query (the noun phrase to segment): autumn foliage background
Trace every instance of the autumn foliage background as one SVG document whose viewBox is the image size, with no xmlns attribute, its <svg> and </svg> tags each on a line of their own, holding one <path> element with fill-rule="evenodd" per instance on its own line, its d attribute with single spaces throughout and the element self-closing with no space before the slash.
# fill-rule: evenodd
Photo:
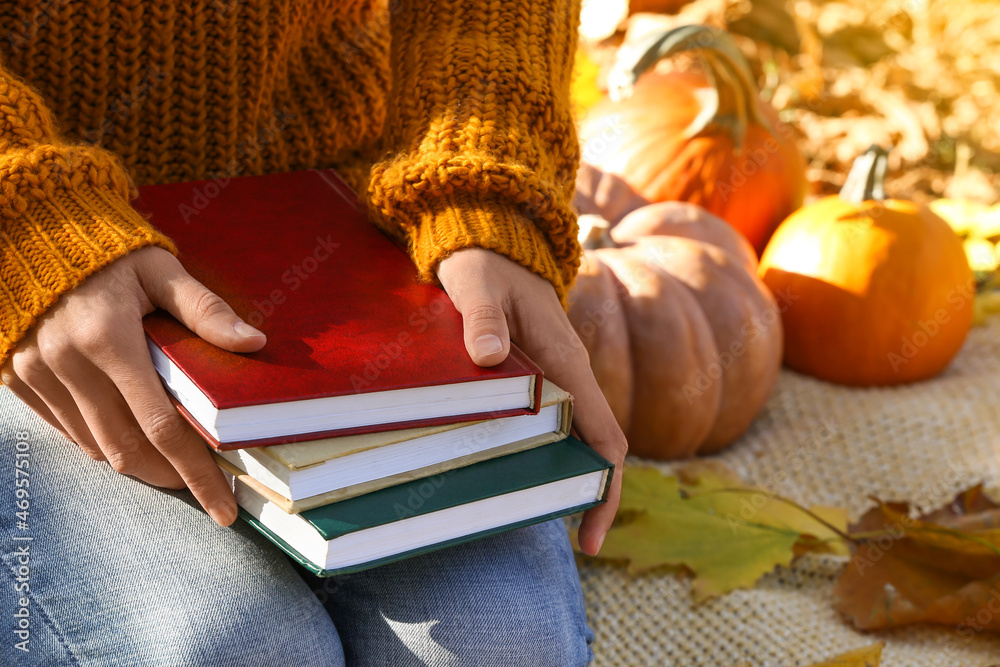
<svg viewBox="0 0 1000 667">
<path fill-rule="evenodd" d="M 584 5 L 573 95 L 581 119 L 603 97 L 616 55 L 667 29 L 698 23 L 730 33 L 749 62 L 762 99 L 774 107 L 783 125 L 796 135 L 807 162 L 808 201 L 840 192 L 855 159 L 873 145 L 890 148 L 887 197 L 931 205 L 962 238 L 978 291 L 974 298 L 977 325 L 1000 312 L 1000 98 L 1000 5 L 999 1 L 893 0 L 887 1 L 743 0 L 591 0 Z M 604 544 L 603 558 L 627 561 L 630 574 L 675 572 L 693 578 L 692 593 L 698 602 L 755 585 L 760 577 L 810 551 L 846 557 L 830 601 L 842 620 L 859 630 L 870 631 L 917 623 L 945 625 L 953 645 L 1000 629 L 990 605 L 1000 600 L 1000 506 L 973 482 L 941 507 L 919 514 L 915 497 L 870 496 L 868 513 L 851 517 L 843 507 L 805 506 L 746 485 L 716 460 L 701 460 L 663 476 L 658 468 L 634 466 L 625 474 L 620 517 Z M 921 398 L 896 405 L 888 392 L 859 395 L 886 397 L 885 404 L 911 414 L 892 414 L 893 423 L 861 422 L 861 428 L 885 435 L 879 446 L 907 456 L 924 450 L 902 439 L 929 437 L 914 405 L 934 410 L 931 378 L 900 390 Z M 658 62 L 661 70 L 698 68 L 698 58 L 683 54 Z M 946 430 L 932 456 L 951 462 L 959 453 L 948 449 L 956 440 Z M 831 664 L 877 664 L 878 657 L 860 656 Z M 893 465 L 892 474 L 910 475 L 920 464 L 903 458 L 913 469 Z M 958 387 L 976 380 L 957 372 L 949 378 Z M 993 206 L 973 224 L 967 212 Z M 830 460 L 846 468 L 865 458 Z M 906 434 L 893 425 L 912 423 L 915 435 Z M 935 276 L 922 261 L 918 273 Z M 908 281 L 902 291 L 921 291 Z M 828 396 L 847 399 L 831 387 Z M 818 466 L 820 477 L 836 477 Z M 972 283 L 962 262 L 969 291 Z M 951 277 L 938 279 L 951 288 Z M 838 445 L 852 452 L 850 442 Z"/>
<path fill-rule="evenodd" d="M 852 160 L 873 143 L 891 147 L 888 194 L 925 203 L 944 196 L 995 205 L 1000 199 L 1000 4 L 994 0 L 951 1 L 911 0 L 828 2 L 804 0 L 719 1 L 635 0 L 630 4 L 614 0 L 592 0 L 584 4 L 581 57 L 578 61 L 575 96 L 584 105 L 594 89 L 600 90 L 617 48 L 655 29 L 698 22 L 730 31 L 750 62 L 765 99 L 779 111 L 780 119 L 796 130 L 808 163 L 807 176 L 813 196 L 836 193 L 844 182 Z M 689 61 L 676 59 L 659 64 L 664 68 L 691 66 Z"/>
</svg>

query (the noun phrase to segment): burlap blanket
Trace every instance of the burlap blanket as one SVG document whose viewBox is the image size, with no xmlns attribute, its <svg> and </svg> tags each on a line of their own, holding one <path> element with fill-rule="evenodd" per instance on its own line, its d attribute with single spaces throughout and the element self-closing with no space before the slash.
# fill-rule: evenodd
<svg viewBox="0 0 1000 667">
<path fill-rule="evenodd" d="M 737 444 L 717 457 L 746 479 L 802 503 L 847 507 L 854 519 L 872 504 L 868 496 L 912 501 L 923 507 L 936 507 L 975 482 L 984 481 L 992 491 L 1000 487 L 1000 317 L 972 331 L 962 351 L 943 375 L 931 381 L 890 389 L 847 389 L 784 371 L 770 402 L 747 434 Z M 596 633 L 596 665 L 732 666 L 742 661 L 755 666 L 808 665 L 878 641 L 886 642 L 882 665 L 892 667 L 1000 665 L 1000 635 L 958 633 L 956 627 L 914 627 L 869 634 L 854 631 L 832 608 L 832 588 L 847 559 L 810 556 L 768 575 L 753 590 L 737 591 L 701 605 L 693 604 L 689 583 L 664 573 L 630 577 L 623 567 L 582 558 L 579 562 L 590 622 Z"/>
</svg>

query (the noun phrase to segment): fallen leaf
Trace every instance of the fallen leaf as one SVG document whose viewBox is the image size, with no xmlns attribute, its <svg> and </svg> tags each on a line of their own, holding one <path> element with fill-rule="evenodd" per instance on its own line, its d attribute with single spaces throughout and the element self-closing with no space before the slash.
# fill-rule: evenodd
<svg viewBox="0 0 1000 667">
<path fill-rule="evenodd" d="M 795 503 L 770 494 L 760 489 L 744 485 L 739 476 L 721 462 L 709 459 L 691 461 L 676 471 L 683 493 L 692 496 L 714 493 L 727 494 L 728 498 L 716 498 L 719 508 L 725 508 L 734 515 L 733 521 L 751 521 L 776 528 L 798 532 L 809 551 L 822 551 L 846 556 L 850 554 L 846 543 L 838 538 L 847 532 L 848 518 L 846 509 L 820 506 L 811 506 L 808 511 Z"/>
<path fill-rule="evenodd" d="M 849 531 L 856 544 L 851 560 L 835 587 L 835 605 L 857 628 L 869 630 L 922 622 L 945 624 L 959 627 L 959 631 L 1000 630 L 1000 508 L 977 486 L 959 495 L 948 505 L 919 517 L 911 517 L 908 504 L 880 502 Z"/>
<path fill-rule="evenodd" d="M 814 517 L 809 511 L 757 489 L 742 485 L 733 472 L 701 461 L 682 469 L 677 476 L 665 476 L 653 467 L 629 466 L 624 476 L 619 520 L 607 534 L 600 557 L 628 561 L 629 572 L 635 573 L 664 565 L 687 569 L 694 575 L 693 592 L 698 601 L 742 587 L 749 587 L 777 565 L 789 565 L 795 555 L 805 549 L 821 550 L 837 544 L 839 531 L 846 528 L 846 513 L 837 509 L 820 509 Z"/>
<path fill-rule="evenodd" d="M 823 662 L 812 665 L 809 667 L 878 667 L 881 663 L 881 656 L 884 643 L 879 641 L 879 643 L 844 653 Z"/>
</svg>

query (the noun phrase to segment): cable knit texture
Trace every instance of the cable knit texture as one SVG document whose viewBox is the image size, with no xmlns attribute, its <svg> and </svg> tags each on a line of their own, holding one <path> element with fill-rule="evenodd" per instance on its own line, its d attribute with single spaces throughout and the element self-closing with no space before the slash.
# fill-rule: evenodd
<svg viewBox="0 0 1000 667">
<path fill-rule="evenodd" d="M 568 99 L 579 0 L 382 0 L 194 0 L 38 0 L 0 3 L 0 365 L 48 307 L 92 273 L 135 248 L 156 245 L 177 253 L 171 242 L 128 206 L 136 185 L 328 167 L 338 168 L 365 200 L 375 224 L 407 247 L 423 279 L 432 280 L 436 264 L 451 252 L 471 245 L 496 250 L 548 279 L 563 300 L 580 264 L 575 218 L 568 206 L 579 154 Z"/>
</svg>

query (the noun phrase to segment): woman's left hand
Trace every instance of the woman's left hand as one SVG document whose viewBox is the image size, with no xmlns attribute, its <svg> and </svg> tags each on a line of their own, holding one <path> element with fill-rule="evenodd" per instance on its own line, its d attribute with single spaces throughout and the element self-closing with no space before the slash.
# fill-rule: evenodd
<svg viewBox="0 0 1000 667">
<path fill-rule="evenodd" d="M 616 466 L 607 502 L 587 511 L 579 531 L 579 543 L 585 554 L 596 555 L 615 516 L 619 503 L 627 442 L 612 413 L 591 370 L 587 351 L 572 327 L 551 284 L 543 278 L 502 255 L 480 248 L 466 248 L 453 253 L 439 263 L 437 277 L 463 317 L 466 347 L 473 361 L 480 366 L 493 366 L 503 361 L 508 355 L 511 338 L 544 371 L 545 376 L 574 397 L 574 426 L 581 439 Z"/>
</svg>

